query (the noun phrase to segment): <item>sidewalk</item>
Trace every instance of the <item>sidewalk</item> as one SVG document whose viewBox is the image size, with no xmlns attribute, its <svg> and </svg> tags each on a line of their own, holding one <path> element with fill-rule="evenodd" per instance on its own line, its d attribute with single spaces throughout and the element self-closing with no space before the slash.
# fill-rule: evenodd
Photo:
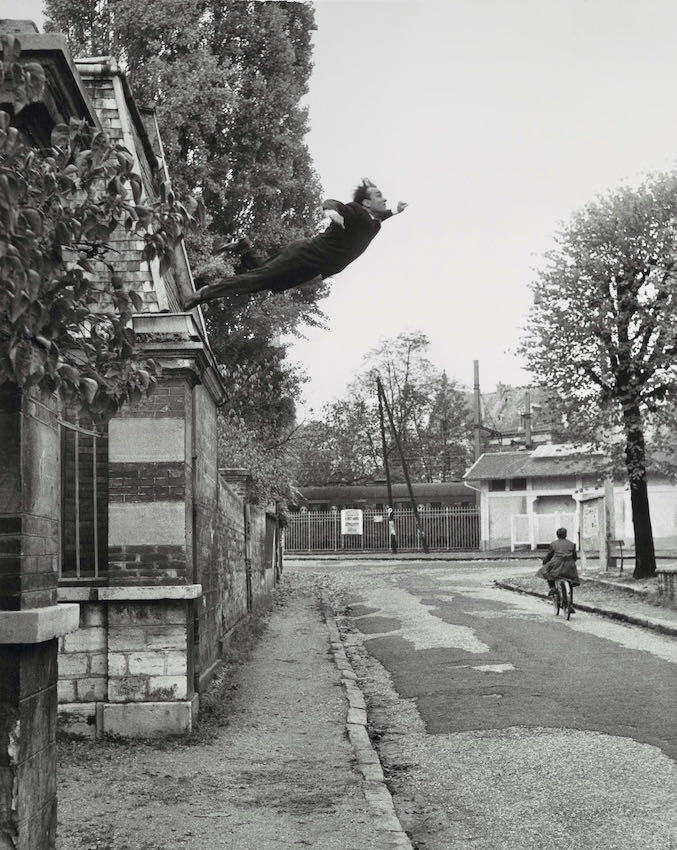
<svg viewBox="0 0 677 850">
<path fill-rule="evenodd" d="M 58 850 L 175 850 L 188 847 L 204 850 L 287 850 L 297 847 L 314 847 L 333 850 L 412 850 L 396 816 L 378 760 L 367 735 L 365 704 L 343 650 L 333 617 L 326 616 L 310 580 L 286 578 L 265 630 L 229 681 L 222 682 L 216 700 L 227 703 L 216 726 L 198 731 L 192 742 L 68 742 L 60 744 Z"/>
<path fill-rule="evenodd" d="M 656 578 L 637 581 L 627 572 L 606 571 L 593 567 L 580 572 L 581 584 L 574 592 L 574 603 L 577 610 L 593 613 L 654 630 L 663 634 L 677 636 L 677 609 L 662 604 L 658 594 L 658 582 Z M 517 576 L 494 582 L 497 586 L 513 591 L 541 597 L 547 600 L 547 586 L 543 580 L 534 576 Z"/>
</svg>

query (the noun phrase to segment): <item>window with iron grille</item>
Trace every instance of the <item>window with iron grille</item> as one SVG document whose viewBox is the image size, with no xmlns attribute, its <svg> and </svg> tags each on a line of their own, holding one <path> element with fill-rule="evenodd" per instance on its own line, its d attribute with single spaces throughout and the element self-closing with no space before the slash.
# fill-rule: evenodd
<svg viewBox="0 0 677 850">
<path fill-rule="evenodd" d="M 60 579 L 82 581 L 96 579 L 107 572 L 108 544 L 108 438 L 107 427 L 98 429 L 61 421 L 61 546 Z"/>
</svg>

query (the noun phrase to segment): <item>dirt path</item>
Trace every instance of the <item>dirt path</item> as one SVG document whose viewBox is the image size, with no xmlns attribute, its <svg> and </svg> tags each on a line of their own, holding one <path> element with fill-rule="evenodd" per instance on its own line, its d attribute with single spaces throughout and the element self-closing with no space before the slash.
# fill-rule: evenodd
<svg viewBox="0 0 677 850">
<path fill-rule="evenodd" d="M 312 581 L 295 579 L 293 587 L 287 578 L 286 590 L 249 658 L 221 680 L 216 715 L 189 743 L 177 741 L 163 743 L 64 742 L 60 745 L 58 850 L 176 850 L 187 846 L 203 850 L 264 850 L 307 846 L 333 850 L 382 850 L 388 845 L 377 830 L 363 792 L 362 780 L 353 767 L 353 751 L 345 733 L 346 701 L 337 669 L 329 653 L 327 628 L 321 617 Z"/>
</svg>

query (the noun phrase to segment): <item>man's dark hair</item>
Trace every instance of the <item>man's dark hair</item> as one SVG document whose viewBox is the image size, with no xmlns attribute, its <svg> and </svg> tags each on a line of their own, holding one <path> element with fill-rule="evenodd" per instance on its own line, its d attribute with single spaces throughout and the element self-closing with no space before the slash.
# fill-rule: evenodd
<svg viewBox="0 0 677 850">
<path fill-rule="evenodd" d="M 353 201 L 361 205 L 365 199 L 369 199 L 369 195 L 368 190 L 373 187 L 373 185 L 364 181 L 355 189 L 353 196 Z"/>
<path fill-rule="evenodd" d="M 557 528 L 556 534 L 557 538 L 561 539 L 565 539 L 567 535 L 567 529 L 562 527 L 558 529 Z"/>
</svg>

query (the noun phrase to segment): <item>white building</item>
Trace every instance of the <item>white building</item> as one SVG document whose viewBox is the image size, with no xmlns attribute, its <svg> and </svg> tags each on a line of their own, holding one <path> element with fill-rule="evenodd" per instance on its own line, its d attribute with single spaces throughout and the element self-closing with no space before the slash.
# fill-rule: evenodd
<svg viewBox="0 0 677 850">
<path fill-rule="evenodd" d="M 526 545 L 533 549 L 554 539 L 556 529 L 564 525 L 573 536 L 578 534 L 577 495 L 599 488 L 601 496 L 605 491 L 605 469 L 608 461 L 602 453 L 570 445 L 542 445 L 533 450 L 482 454 L 464 476 L 466 484 L 480 493 L 481 519 L 480 545 L 482 550 L 505 548 Z M 666 476 L 648 472 L 648 490 L 653 531 L 656 550 L 674 548 L 677 544 L 677 485 Z M 613 492 L 613 503 L 610 508 L 612 538 L 623 540 L 626 546 L 632 547 L 634 542 L 629 486 L 627 481 L 617 480 L 607 486 L 607 492 Z"/>
</svg>

